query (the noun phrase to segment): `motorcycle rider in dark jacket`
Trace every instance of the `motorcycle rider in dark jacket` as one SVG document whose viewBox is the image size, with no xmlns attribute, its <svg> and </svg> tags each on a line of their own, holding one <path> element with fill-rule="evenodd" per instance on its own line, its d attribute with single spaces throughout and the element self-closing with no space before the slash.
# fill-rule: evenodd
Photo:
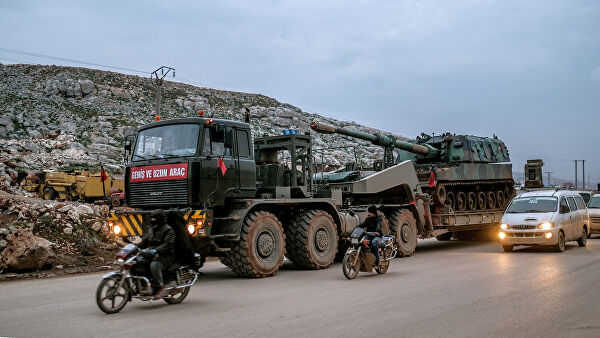
<svg viewBox="0 0 600 338">
<path fill-rule="evenodd" d="M 163 278 L 163 270 L 167 270 L 175 261 L 175 232 L 166 222 L 166 214 L 162 211 L 157 211 L 150 216 L 150 221 L 151 229 L 145 233 L 139 246 L 143 250 L 141 254 L 142 260 L 141 264 L 148 265 L 152 276 L 152 283 L 156 290 L 154 299 L 161 299 L 164 295 L 165 288 Z"/>
<path fill-rule="evenodd" d="M 367 232 L 377 233 L 378 236 L 371 236 L 371 252 L 375 255 L 376 259 L 376 265 L 380 264 L 379 250 L 378 249 L 381 242 L 381 236 L 383 236 L 382 227 L 382 217 L 377 214 L 377 207 L 374 205 L 372 205 L 367 208 L 368 215 L 362 223 L 357 226 L 363 228 Z"/>
</svg>

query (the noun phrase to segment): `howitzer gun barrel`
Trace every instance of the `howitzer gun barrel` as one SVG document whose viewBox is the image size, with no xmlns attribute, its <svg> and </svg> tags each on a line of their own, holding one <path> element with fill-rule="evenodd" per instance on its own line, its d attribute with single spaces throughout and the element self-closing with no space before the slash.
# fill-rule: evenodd
<svg viewBox="0 0 600 338">
<path fill-rule="evenodd" d="M 408 142 L 397 140 L 393 137 L 379 134 L 371 134 L 338 127 L 325 123 L 315 121 L 311 123 L 311 128 L 317 132 L 325 134 L 339 134 L 343 135 L 368 141 L 376 145 L 384 147 L 393 147 L 421 155 L 434 155 L 438 150 L 434 148 L 423 145 L 410 143 Z"/>
</svg>

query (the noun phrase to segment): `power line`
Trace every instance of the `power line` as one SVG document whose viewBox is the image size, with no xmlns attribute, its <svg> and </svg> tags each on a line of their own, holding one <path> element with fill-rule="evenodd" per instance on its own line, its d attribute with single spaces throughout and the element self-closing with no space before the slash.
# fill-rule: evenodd
<svg viewBox="0 0 600 338">
<path fill-rule="evenodd" d="M 106 65 L 97 63 L 78 60 L 54 56 L 43 54 L 24 51 L 0 47 L 0 51 L 15 54 L 41 58 L 49 59 L 66 62 L 81 64 L 99 67 L 105 68 L 125 71 L 138 73 L 145 74 L 150 74 L 150 72 L 128 68 L 113 66 Z M 17 62 L 21 62 L 12 60 L 10 61 Z"/>
</svg>

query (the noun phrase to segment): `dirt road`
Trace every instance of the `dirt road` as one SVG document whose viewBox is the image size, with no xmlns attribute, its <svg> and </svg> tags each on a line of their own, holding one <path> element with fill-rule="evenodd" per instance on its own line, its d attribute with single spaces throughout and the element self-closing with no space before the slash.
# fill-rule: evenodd
<svg viewBox="0 0 600 338">
<path fill-rule="evenodd" d="M 600 239 L 591 239 L 587 248 L 579 248 L 571 242 L 564 253 L 555 253 L 548 250 L 522 249 L 505 254 L 498 243 L 423 241 L 413 257 L 394 260 L 386 275 L 362 274 L 355 280 L 349 281 L 344 278 L 339 263 L 324 271 L 296 271 L 288 262 L 276 277 L 265 279 L 244 279 L 236 277 L 225 267 L 215 262 L 208 263 L 203 269 L 204 273 L 184 303 L 170 306 L 162 302 L 132 302 L 118 315 L 105 315 L 97 309 L 93 296 L 101 275 L 97 274 L 51 279 L 0 283 L 0 336 L 191 336 L 214 337 L 248 336 L 263 337 L 277 336 L 298 337 L 367 336 L 390 337 L 473 337 L 504 336 L 553 337 L 600 337 Z"/>
</svg>

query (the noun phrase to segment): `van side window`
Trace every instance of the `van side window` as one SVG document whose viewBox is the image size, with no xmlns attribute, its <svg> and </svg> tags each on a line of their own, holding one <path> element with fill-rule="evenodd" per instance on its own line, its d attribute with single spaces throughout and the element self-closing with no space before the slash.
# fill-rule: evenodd
<svg viewBox="0 0 600 338">
<path fill-rule="evenodd" d="M 577 206 L 579 210 L 583 210 L 586 209 L 586 205 L 582 197 L 580 196 L 576 196 L 575 199 Z"/>
<path fill-rule="evenodd" d="M 569 196 L 570 197 L 567 197 L 568 204 L 572 212 L 577 210 L 578 209 L 575 201 L 574 198 Z"/>
<path fill-rule="evenodd" d="M 243 130 L 237 130 L 237 134 L 238 156 L 241 157 L 249 157 L 250 155 L 249 140 L 247 131 Z"/>
<path fill-rule="evenodd" d="M 560 205 L 559 210 L 561 210 L 564 208 L 562 207 L 567 207 L 568 209 L 568 205 L 565 197 L 561 197 L 560 200 Z M 562 211 L 561 212 L 562 214 Z"/>
</svg>

